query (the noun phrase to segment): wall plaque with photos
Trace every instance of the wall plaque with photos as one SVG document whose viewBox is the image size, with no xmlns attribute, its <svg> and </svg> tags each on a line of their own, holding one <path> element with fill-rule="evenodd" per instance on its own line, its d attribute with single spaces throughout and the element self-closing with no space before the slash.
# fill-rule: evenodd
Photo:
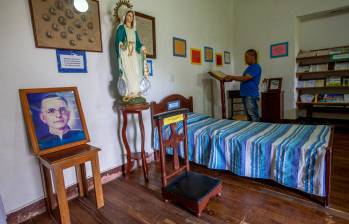
<svg viewBox="0 0 349 224">
<path fill-rule="evenodd" d="M 29 137 L 34 153 L 38 155 L 42 155 L 80 145 L 89 142 L 89 136 L 77 89 L 76 87 L 64 87 L 62 88 L 26 89 L 19 90 L 23 113 Z"/>
<path fill-rule="evenodd" d="M 89 7 L 88 11 L 83 13 L 76 10 L 73 4 L 74 0 L 29 0 L 36 47 L 41 48 L 69 49 L 74 50 L 81 50 L 97 52 L 102 52 L 102 45 L 100 19 L 99 5 L 99 1 L 95 0 L 87 0 Z"/>
<path fill-rule="evenodd" d="M 156 39 L 155 22 L 155 18 L 138 12 L 135 12 L 136 18 L 135 16 L 136 20 L 137 31 L 141 40 L 142 44 L 146 47 L 147 51 L 147 57 L 149 58 L 156 59 Z"/>
</svg>

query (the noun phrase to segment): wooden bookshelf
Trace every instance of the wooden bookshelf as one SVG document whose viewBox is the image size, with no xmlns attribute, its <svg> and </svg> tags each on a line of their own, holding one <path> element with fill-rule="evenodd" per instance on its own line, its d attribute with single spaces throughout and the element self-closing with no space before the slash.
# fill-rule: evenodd
<svg viewBox="0 0 349 224">
<path fill-rule="evenodd" d="M 325 86 L 323 87 L 311 87 L 297 88 L 297 91 L 308 91 L 306 90 L 313 91 L 322 91 L 337 90 L 341 90 L 348 91 L 349 94 L 349 86 Z"/>
<path fill-rule="evenodd" d="M 349 77 L 349 65 L 345 66 L 346 65 L 337 66 L 337 63 L 349 63 L 349 59 L 345 54 L 349 54 L 349 50 L 348 46 L 341 46 L 343 47 L 338 47 L 305 51 L 300 51 L 296 60 L 297 64 L 297 71 L 310 68 L 305 68 L 299 69 L 298 66 L 310 66 L 312 70 L 323 70 L 323 68 L 327 68 L 329 70 L 325 71 L 297 72 L 296 76 L 299 81 L 316 80 L 322 80 L 326 83 L 328 78 L 333 77 L 340 77 L 343 85 L 343 77 Z M 333 113 L 349 113 L 349 103 L 339 102 L 319 102 L 305 103 L 300 101 L 301 95 L 306 94 L 318 95 L 319 94 L 349 94 L 349 86 L 325 86 L 323 87 L 306 87 L 296 88 L 298 95 L 297 109 L 306 109 L 308 118 L 312 118 L 312 112 L 317 111 Z M 332 57 L 337 54 L 343 56 L 341 59 Z M 342 68 L 346 70 L 334 70 L 337 68 Z M 327 66 L 322 66 L 318 64 L 327 64 Z M 336 52 L 336 54 L 329 54 L 331 53 Z"/>
<path fill-rule="evenodd" d="M 296 75 L 299 79 L 300 80 L 311 80 L 320 79 L 324 79 L 328 77 L 335 76 L 349 77 L 349 70 L 330 70 L 330 71 L 312 72 L 308 72 L 296 73 Z"/>
</svg>

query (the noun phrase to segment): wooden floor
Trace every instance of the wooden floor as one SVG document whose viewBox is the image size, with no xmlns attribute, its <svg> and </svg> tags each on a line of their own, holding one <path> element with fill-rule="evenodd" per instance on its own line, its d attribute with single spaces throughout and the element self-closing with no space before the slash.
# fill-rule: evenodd
<svg viewBox="0 0 349 224">
<path fill-rule="evenodd" d="M 317 224 L 326 223 L 330 224 L 337 223 L 349 223 L 349 208 L 349 133 L 336 133 L 335 138 L 331 200 L 331 209 L 325 208 L 312 202 L 300 195 L 278 187 L 269 186 L 249 179 L 238 177 L 228 173 L 211 171 L 203 167 L 192 165 L 193 170 L 221 178 L 223 182 L 223 191 L 222 197 L 212 200 L 200 219 L 172 203 L 166 204 L 161 200 L 160 177 L 159 167 L 154 164 L 150 164 L 150 182 L 145 185 L 141 169 L 136 170 L 127 181 L 122 177 L 103 186 L 105 201 L 105 206 L 99 210 L 95 209 L 93 194 L 90 193 L 89 198 L 80 198 L 70 201 L 71 220 L 73 224 L 112 223 L 162 223 L 166 224 L 183 223 L 252 223 L 298 223 Z M 25 223 L 55 223 L 46 213 L 28 221 Z M 341 210 L 346 212 L 336 211 Z"/>
</svg>

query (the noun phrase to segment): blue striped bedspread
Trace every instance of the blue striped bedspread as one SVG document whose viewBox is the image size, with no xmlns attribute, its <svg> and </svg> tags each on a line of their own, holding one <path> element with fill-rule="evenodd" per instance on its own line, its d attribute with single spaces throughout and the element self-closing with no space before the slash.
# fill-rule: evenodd
<svg viewBox="0 0 349 224">
<path fill-rule="evenodd" d="M 330 126 L 320 125 L 273 124 L 267 123 L 243 121 L 237 121 L 212 118 L 206 115 L 191 112 L 188 116 L 188 152 L 190 161 L 203 165 L 211 169 L 224 170 L 228 170 L 237 175 L 254 178 L 271 179 L 280 184 L 322 197 L 326 196 L 326 150 L 329 144 L 331 131 Z M 157 128 L 154 132 L 153 149 L 159 149 L 159 140 Z M 169 126 L 163 129 L 163 138 L 167 138 L 171 135 Z M 182 123 L 178 123 L 176 133 L 183 133 L 183 127 Z M 179 152 L 180 156 L 183 157 L 183 144 L 180 145 Z M 171 153 L 172 149 L 167 149 L 167 153 Z"/>
</svg>

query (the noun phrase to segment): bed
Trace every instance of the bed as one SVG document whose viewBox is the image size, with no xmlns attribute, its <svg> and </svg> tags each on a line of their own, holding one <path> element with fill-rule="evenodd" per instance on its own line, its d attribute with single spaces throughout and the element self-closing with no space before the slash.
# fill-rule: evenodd
<svg viewBox="0 0 349 224">
<path fill-rule="evenodd" d="M 333 132 L 333 127 L 324 125 L 275 124 L 258 122 L 240 121 L 212 118 L 207 115 L 193 112 L 193 97 L 186 98 L 176 93 L 165 98 L 158 103 L 151 102 L 151 111 L 152 115 L 174 109 L 185 108 L 189 109 L 188 120 L 188 152 L 190 161 L 205 166 L 210 169 L 230 171 L 234 174 L 245 177 L 267 180 L 271 180 L 281 185 L 304 193 L 327 206 L 329 201 Z M 158 138 L 158 132 L 153 122 L 153 146 L 155 150 L 159 149 Z M 164 139 L 172 134 L 170 128 L 163 128 Z M 177 124 L 176 132 L 182 132 L 182 124 Z M 179 154 L 183 156 L 183 147 L 179 147 Z M 173 149 L 167 149 L 169 155 Z"/>
</svg>

